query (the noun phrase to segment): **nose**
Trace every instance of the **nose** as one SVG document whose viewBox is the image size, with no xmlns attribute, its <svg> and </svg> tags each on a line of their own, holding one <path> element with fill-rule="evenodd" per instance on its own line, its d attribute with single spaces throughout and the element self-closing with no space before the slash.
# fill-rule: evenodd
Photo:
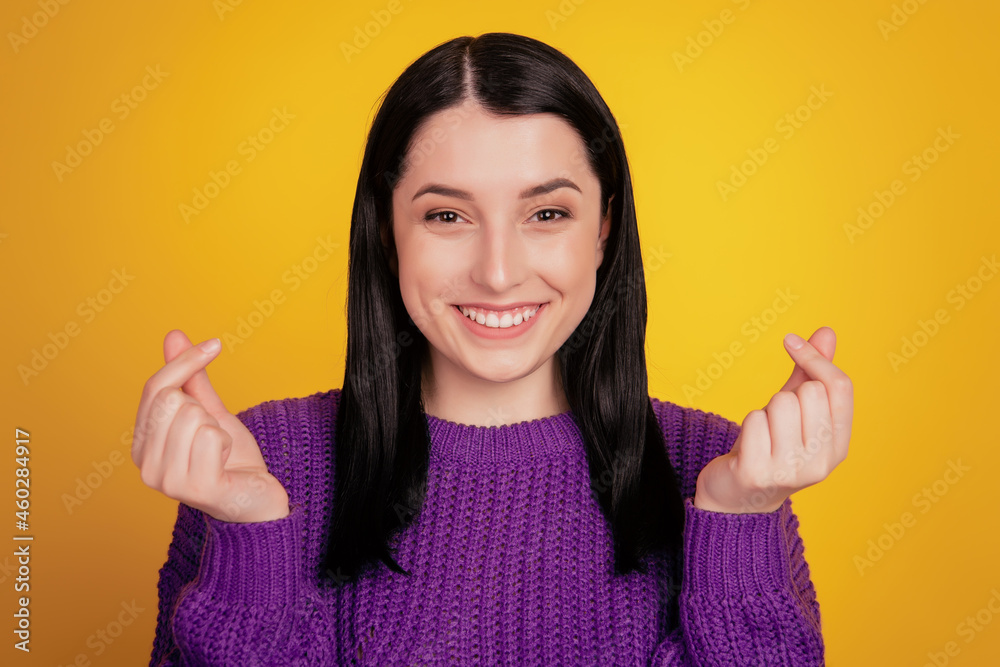
<svg viewBox="0 0 1000 667">
<path fill-rule="evenodd" d="M 476 237 L 472 254 L 473 264 L 471 275 L 473 282 L 487 290 L 497 293 L 504 293 L 524 281 L 528 258 L 528 250 L 518 229 L 516 221 L 507 220 L 498 214 L 481 226 Z"/>
</svg>

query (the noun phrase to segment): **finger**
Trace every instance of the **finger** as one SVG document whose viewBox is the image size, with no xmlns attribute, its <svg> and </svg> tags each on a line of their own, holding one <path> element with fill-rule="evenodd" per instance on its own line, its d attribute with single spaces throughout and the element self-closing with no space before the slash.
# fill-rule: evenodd
<svg viewBox="0 0 1000 667">
<path fill-rule="evenodd" d="M 202 347 L 188 345 L 180 354 L 176 348 L 176 340 L 175 333 L 184 341 L 189 342 L 182 332 L 175 330 L 168 333 L 165 342 L 165 357 L 167 353 L 168 341 L 173 339 L 172 343 L 174 347 L 173 356 L 168 362 L 149 378 L 144 386 L 136 423 L 140 423 L 146 420 L 151 399 L 162 389 L 169 386 L 181 388 L 194 371 L 210 362 L 216 353 L 206 353 Z"/>
<path fill-rule="evenodd" d="M 805 342 L 798 348 L 791 347 L 790 334 L 786 338 L 785 347 L 789 354 L 805 371 L 811 379 L 821 381 L 825 386 L 829 400 L 831 416 L 833 420 L 833 446 L 842 457 L 846 455 L 853 417 L 853 385 L 849 377 L 811 345 Z"/>
<path fill-rule="evenodd" d="M 162 478 L 161 490 L 170 497 L 179 499 L 185 496 L 189 487 L 190 465 L 193 444 L 197 431 L 206 426 L 217 426 L 216 420 L 206 412 L 203 406 L 192 397 L 187 397 L 187 403 L 180 407 L 167 433 L 160 464 Z"/>
<path fill-rule="evenodd" d="M 151 376 L 144 385 L 137 420 L 137 425 L 143 425 L 147 420 L 150 407 L 153 398 L 163 389 L 167 387 L 174 387 L 181 388 L 194 373 L 204 367 L 218 354 L 218 350 L 211 352 L 204 352 L 204 342 L 199 346 L 193 346 L 186 349 L 162 367 Z M 199 400 L 209 411 L 209 406 L 197 396 L 193 396 Z"/>
<path fill-rule="evenodd" d="M 771 439 L 767 413 L 763 410 L 752 410 L 747 414 L 742 423 L 740 451 L 737 461 L 737 470 L 741 478 L 753 484 L 757 483 L 761 477 L 766 475 L 770 465 L 771 451 Z"/>
<path fill-rule="evenodd" d="M 832 443 L 833 427 L 828 397 L 824 383 L 817 381 L 809 381 L 799 386 L 796 391 L 799 400 L 802 417 L 802 433 L 804 448 L 796 468 L 814 483 L 822 480 L 836 464 L 835 453 Z"/>
<path fill-rule="evenodd" d="M 182 386 L 185 392 L 197 398 L 205 407 L 209 413 L 218 416 L 228 411 L 222 400 L 212 386 L 205 368 L 201 368 L 195 372 Z M 189 338 L 180 330 L 173 330 L 166 335 L 164 341 L 164 358 L 168 362 L 183 352 L 193 346 Z"/>
<path fill-rule="evenodd" d="M 836 344 L 836 336 L 834 331 L 829 327 L 824 326 L 816 330 L 807 341 L 814 347 L 828 360 L 832 361 L 834 355 Z M 810 380 L 808 373 L 797 363 L 793 367 L 791 375 L 781 388 L 781 391 L 789 390 L 793 390 L 804 382 Z"/>
<path fill-rule="evenodd" d="M 162 466 L 163 452 L 169 430 L 179 410 L 189 402 L 196 402 L 193 398 L 185 395 L 178 387 L 166 387 L 149 401 L 148 417 L 137 425 L 133 442 L 133 460 L 140 469 L 141 480 L 147 485 L 159 489 L 162 478 Z"/>
<path fill-rule="evenodd" d="M 131 445 L 131 454 L 134 463 L 140 466 L 147 455 L 150 446 L 155 444 L 153 440 L 157 433 L 159 427 L 164 427 L 162 435 L 178 407 L 185 402 L 184 394 L 180 390 L 175 394 L 166 391 L 167 387 L 161 388 L 158 392 L 154 392 L 149 380 L 146 381 L 138 407 Z"/>
<path fill-rule="evenodd" d="M 771 399 L 765 409 L 768 416 L 768 424 L 771 443 L 771 461 L 770 470 L 772 474 L 785 466 L 787 461 L 796 456 L 802 451 L 802 428 L 799 398 L 793 391 L 778 391 Z M 772 479 L 767 481 L 772 482 L 777 481 Z"/>
<path fill-rule="evenodd" d="M 226 463 L 231 449 L 232 438 L 221 427 L 205 424 L 196 432 L 192 445 L 189 463 L 189 482 L 191 486 L 191 492 L 203 500 L 208 500 L 210 494 L 220 494 L 224 491 L 221 487 Z"/>
<path fill-rule="evenodd" d="M 223 476 L 225 472 L 225 460 L 227 456 L 231 439 L 227 433 L 219 427 L 204 423 L 195 435 L 191 448 L 190 467 L 191 472 L 186 481 L 188 494 L 200 509 L 213 515 L 217 513 L 220 500 L 227 492 L 223 487 Z"/>
</svg>

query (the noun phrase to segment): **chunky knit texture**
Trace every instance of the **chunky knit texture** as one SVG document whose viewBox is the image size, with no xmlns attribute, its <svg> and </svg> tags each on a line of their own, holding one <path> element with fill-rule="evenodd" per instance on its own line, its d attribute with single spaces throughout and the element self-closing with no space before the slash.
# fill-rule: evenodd
<svg viewBox="0 0 1000 667">
<path fill-rule="evenodd" d="M 771 513 L 729 514 L 697 509 L 692 502 L 698 473 L 713 458 L 730 451 L 741 426 L 715 414 L 651 399 L 685 498 L 683 581 L 672 582 L 666 558 L 650 557 L 648 572 L 614 577 L 611 532 L 591 491 L 583 440 L 572 412 L 504 426 L 470 426 L 428 416 L 431 448 L 426 502 L 411 524 L 391 541 L 399 564 L 413 576 L 394 573 L 383 564 L 339 588 L 318 578 L 331 512 L 333 428 L 341 390 L 334 389 L 304 397 L 263 402 L 237 415 L 258 441 L 268 468 L 288 490 L 291 512 L 286 518 L 260 523 L 226 523 L 180 503 L 167 561 L 159 573 L 160 602 L 151 665 L 424 665 L 453 664 L 582 665 L 822 665 L 824 649 L 818 605 L 791 501 Z"/>
</svg>

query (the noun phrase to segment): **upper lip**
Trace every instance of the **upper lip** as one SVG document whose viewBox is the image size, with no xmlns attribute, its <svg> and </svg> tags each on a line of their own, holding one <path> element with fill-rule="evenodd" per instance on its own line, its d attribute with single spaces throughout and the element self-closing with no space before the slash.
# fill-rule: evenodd
<svg viewBox="0 0 1000 667">
<path fill-rule="evenodd" d="M 479 308 L 500 311 L 524 307 L 527 306 L 535 306 L 544 304 L 546 302 L 517 302 L 519 303 L 505 304 L 507 305 L 484 303 L 472 303 L 454 304 L 466 308 Z"/>
</svg>

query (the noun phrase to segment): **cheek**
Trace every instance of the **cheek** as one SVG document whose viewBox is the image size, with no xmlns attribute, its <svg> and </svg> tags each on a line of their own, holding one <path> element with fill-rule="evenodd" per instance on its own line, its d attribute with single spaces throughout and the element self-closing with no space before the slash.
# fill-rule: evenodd
<svg viewBox="0 0 1000 667">
<path fill-rule="evenodd" d="M 560 267 L 552 269 L 560 275 L 559 290 L 563 294 L 570 312 L 576 320 L 574 326 L 584 318 L 593 301 L 596 285 L 597 270 L 596 272 L 597 251 L 596 242 L 588 237 L 575 239 L 573 243 L 560 258 Z"/>
<path fill-rule="evenodd" d="M 439 245 L 410 243 L 399 249 L 399 264 L 400 288 L 404 303 L 411 314 L 415 310 L 437 314 L 443 311 L 443 307 L 455 300 L 458 295 L 454 289 L 456 272 L 461 270 L 457 265 L 454 257 L 443 253 Z"/>
<path fill-rule="evenodd" d="M 589 238 L 575 237 L 567 238 L 556 244 L 551 244 L 534 255 L 535 264 L 543 274 L 550 277 L 554 283 L 574 289 L 584 289 L 587 285 L 596 281 L 596 245 Z"/>
</svg>

